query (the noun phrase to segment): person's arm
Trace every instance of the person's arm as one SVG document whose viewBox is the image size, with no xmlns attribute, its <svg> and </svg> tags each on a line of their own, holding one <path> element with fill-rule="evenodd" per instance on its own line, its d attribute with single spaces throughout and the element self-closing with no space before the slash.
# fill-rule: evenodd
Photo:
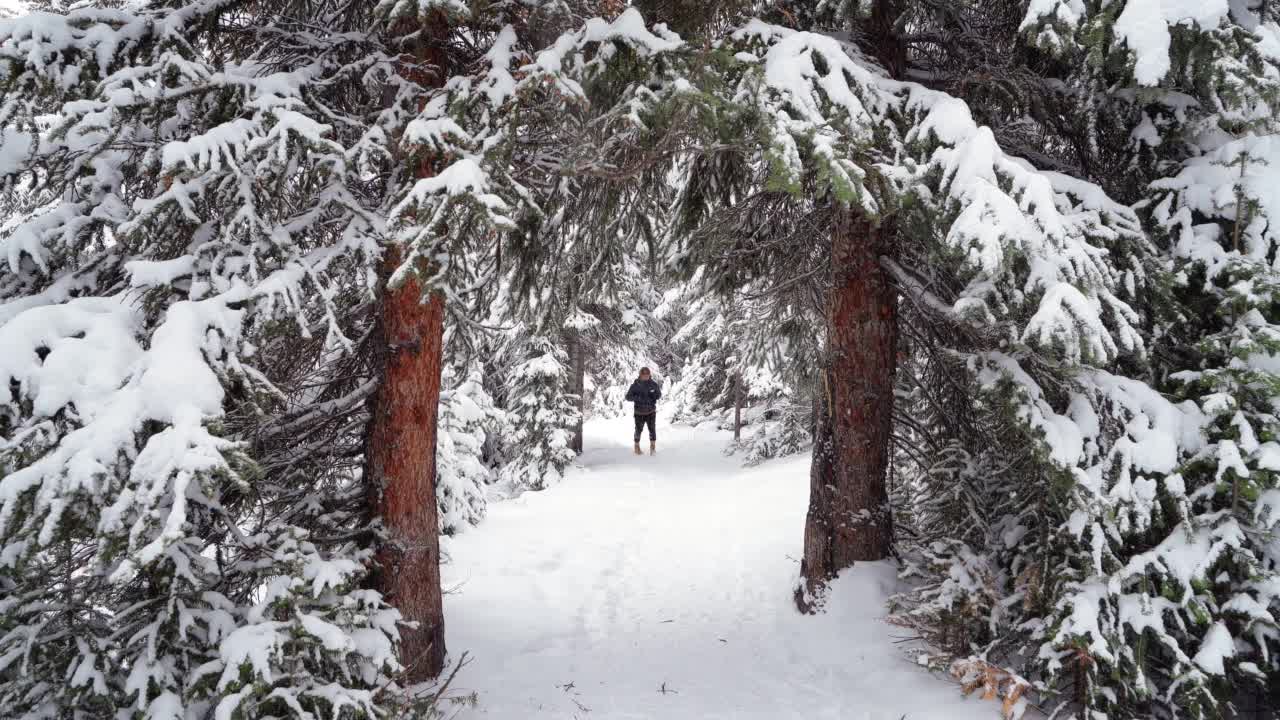
<svg viewBox="0 0 1280 720">
<path fill-rule="evenodd" d="M 653 383 L 653 387 L 651 391 L 651 399 L 655 402 L 661 398 L 662 396 L 661 386 L 655 381 Z"/>
<path fill-rule="evenodd" d="M 633 382 L 628 391 L 625 397 L 625 401 L 630 402 L 636 402 L 638 399 L 639 389 L 638 391 L 637 383 Z"/>
</svg>

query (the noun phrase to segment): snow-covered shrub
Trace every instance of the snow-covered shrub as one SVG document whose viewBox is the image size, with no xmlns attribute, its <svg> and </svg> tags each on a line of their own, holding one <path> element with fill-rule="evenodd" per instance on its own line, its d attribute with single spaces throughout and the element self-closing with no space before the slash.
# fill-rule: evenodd
<svg viewBox="0 0 1280 720">
<path fill-rule="evenodd" d="M 217 655 L 179 672 L 159 657 L 133 667 L 126 682 L 143 696 L 152 684 L 185 686 L 193 697 L 209 696 L 214 717 L 290 717 L 302 719 L 333 714 L 372 719 L 396 702 L 386 694 L 385 677 L 400 668 L 394 652 L 400 613 L 387 605 L 376 591 L 360 588 L 366 574 L 361 553 L 325 558 L 309 540 L 305 531 L 284 526 L 279 533 L 255 537 L 247 546 L 256 550 L 240 562 L 261 564 L 268 557 L 273 575 L 264 575 L 248 607 L 242 608 L 215 593 L 207 593 L 202 604 L 189 606 L 175 621 L 186 631 L 179 634 L 203 637 L 197 648 L 217 639 Z M 158 717 L 179 707 L 177 693 L 153 700 L 145 716 Z M 134 637 L 144 647 L 155 641 L 162 618 Z M 374 684 L 383 677 L 381 690 Z"/>
<path fill-rule="evenodd" d="M 811 446 L 813 433 L 813 403 L 798 381 L 786 382 L 776 373 L 765 367 L 750 367 L 742 372 L 741 387 L 744 407 L 741 416 L 743 425 L 739 442 L 731 450 L 743 453 L 743 464 L 754 465 L 768 459 L 783 457 L 805 451 Z M 732 407 L 725 411 L 725 418 L 728 429 L 733 429 L 735 414 Z"/>
<path fill-rule="evenodd" d="M 437 491 L 441 533 L 452 535 L 480 522 L 485 515 L 487 486 L 495 480 L 495 473 L 484 456 L 485 443 L 489 436 L 504 427 L 507 415 L 495 407 L 479 378 L 474 376 L 454 384 L 442 393 L 438 422 L 438 434 L 436 451 Z M 447 386 L 452 375 L 449 371 L 444 378 Z"/>
<path fill-rule="evenodd" d="M 662 313 L 680 316 L 684 321 L 670 340 L 686 357 L 678 378 L 666 392 L 666 403 L 671 409 L 673 419 L 690 423 L 713 422 L 721 429 L 734 430 L 735 406 L 741 402 L 741 439 L 725 449 L 727 453 L 744 451 L 744 463 L 751 465 L 767 459 L 793 454 L 808 448 L 812 439 L 812 407 L 804 370 L 812 342 L 779 342 L 773 335 L 787 332 L 771 303 L 723 300 L 715 296 L 691 297 L 696 284 L 665 297 Z"/>
<path fill-rule="evenodd" d="M 548 339 L 529 335 L 521 344 L 523 358 L 513 367 L 507 380 L 508 424 L 503 442 L 506 458 L 499 472 L 500 480 L 510 488 L 540 490 L 559 481 L 565 468 L 574 460 L 575 454 L 569 445 L 572 429 L 579 414 L 565 392 L 567 383 L 563 351 Z"/>
<path fill-rule="evenodd" d="M 743 464 L 754 465 L 766 460 L 805 452 L 812 444 L 812 403 L 783 402 L 762 412 L 753 412 L 754 419 L 744 426 L 740 446 L 745 449 Z"/>
<path fill-rule="evenodd" d="M 723 409 L 723 396 L 728 392 L 726 388 L 733 380 L 725 371 L 721 356 L 712 349 L 700 351 L 683 367 L 677 380 L 664 389 L 664 403 L 672 414 L 672 420 L 696 424 L 719 415 Z"/>
</svg>

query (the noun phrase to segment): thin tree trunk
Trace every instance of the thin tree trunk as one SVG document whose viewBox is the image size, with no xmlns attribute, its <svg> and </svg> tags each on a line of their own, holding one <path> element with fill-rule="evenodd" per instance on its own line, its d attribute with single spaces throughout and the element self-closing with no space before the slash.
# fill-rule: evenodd
<svg viewBox="0 0 1280 720">
<path fill-rule="evenodd" d="M 812 441 L 816 451 L 819 430 L 820 426 L 819 419 L 823 411 L 822 397 L 823 391 L 821 382 L 825 380 L 825 371 L 820 370 L 818 377 L 819 382 L 815 384 L 815 388 L 812 397 L 809 429 Z"/>
<path fill-rule="evenodd" d="M 381 268 L 383 287 L 375 333 L 380 384 L 370 403 L 371 415 L 366 434 L 364 475 L 372 509 L 382 521 L 386 537 L 376 550 L 374 584 L 407 621 L 416 623 L 417 627 L 400 627 L 400 660 L 406 669 L 405 680 L 411 684 L 432 679 L 443 670 L 446 653 L 440 576 L 435 454 L 443 352 L 444 297 L 436 291 L 425 297 L 420 283 L 414 278 L 393 289 L 384 284 L 403 260 L 400 247 L 393 245 L 386 247 Z M 443 78 L 445 21 L 440 17 L 428 22 L 415 54 L 402 57 L 400 75 L 423 86 L 441 86 Z M 432 158 L 423 158 L 411 169 L 415 178 L 429 177 L 436 171 Z M 404 22 L 397 30 L 400 36 L 419 29 L 413 22 Z"/>
<path fill-rule="evenodd" d="M 583 428 L 585 412 L 585 351 L 580 332 L 576 330 L 570 330 L 568 340 L 571 369 L 570 392 L 576 395 L 577 399 L 578 418 L 575 424 L 571 441 L 571 447 L 577 454 L 581 454 L 584 448 L 583 435 Z"/>
<path fill-rule="evenodd" d="M 896 292 L 878 260 L 892 237 L 892 228 L 874 225 L 853 210 L 839 208 L 833 223 L 831 279 L 826 311 L 826 362 L 819 380 L 817 425 L 811 470 L 811 493 L 806 522 L 800 586 L 796 594 L 797 605 L 806 613 L 820 609 L 826 583 L 858 560 L 878 560 L 888 557 L 892 532 L 886 485 L 896 364 L 897 326 Z"/>
<path fill-rule="evenodd" d="M 905 76 L 907 62 L 906 45 L 902 43 L 896 26 L 903 12 L 901 0 L 874 0 L 869 16 L 864 22 L 864 35 L 871 44 L 872 53 L 891 77 L 899 79 Z"/>
<path fill-rule="evenodd" d="M 740 440 L 740 433 L 742 425 L 741 418 L 741 413 L 743 401 L 742 394 L 742 381 L 741 372 L 736 371 L 733 379 L 734 387 L 733 391 L 735 408 L 734 441 L 737 442 Z"/>
</svg>

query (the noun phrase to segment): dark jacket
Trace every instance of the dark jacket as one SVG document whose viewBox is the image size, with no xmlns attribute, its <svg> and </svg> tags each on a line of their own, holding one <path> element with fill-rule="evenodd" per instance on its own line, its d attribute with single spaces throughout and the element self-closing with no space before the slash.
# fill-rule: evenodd
<svg viewBox="0 0 1280 720">
<path fill-rule="evenodd" d="M 647 380 L 636 379 L 633 383 L 627 393 L 625 400 L 634 403 L 634 414 L 639 415 L 648 415 L 656 412 L 656 403 L 661 396 L 661 389 L 657 382 L 651 379 Z"/>
</svg>

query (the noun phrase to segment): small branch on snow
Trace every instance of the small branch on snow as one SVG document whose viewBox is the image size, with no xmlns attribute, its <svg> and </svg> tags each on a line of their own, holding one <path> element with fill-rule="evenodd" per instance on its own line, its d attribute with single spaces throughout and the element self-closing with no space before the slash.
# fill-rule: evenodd
<svg viewBox="0 0 1280 720">
<path fill-rule="evenodd" d="M 431 707 L 436 706 L 443 695 L 451 685 L 458 674 L 470 662 L 469 653 L 464 651 L 455 665 L 453 669 L 445 681 L 431 698 Z"/>
</svg>

